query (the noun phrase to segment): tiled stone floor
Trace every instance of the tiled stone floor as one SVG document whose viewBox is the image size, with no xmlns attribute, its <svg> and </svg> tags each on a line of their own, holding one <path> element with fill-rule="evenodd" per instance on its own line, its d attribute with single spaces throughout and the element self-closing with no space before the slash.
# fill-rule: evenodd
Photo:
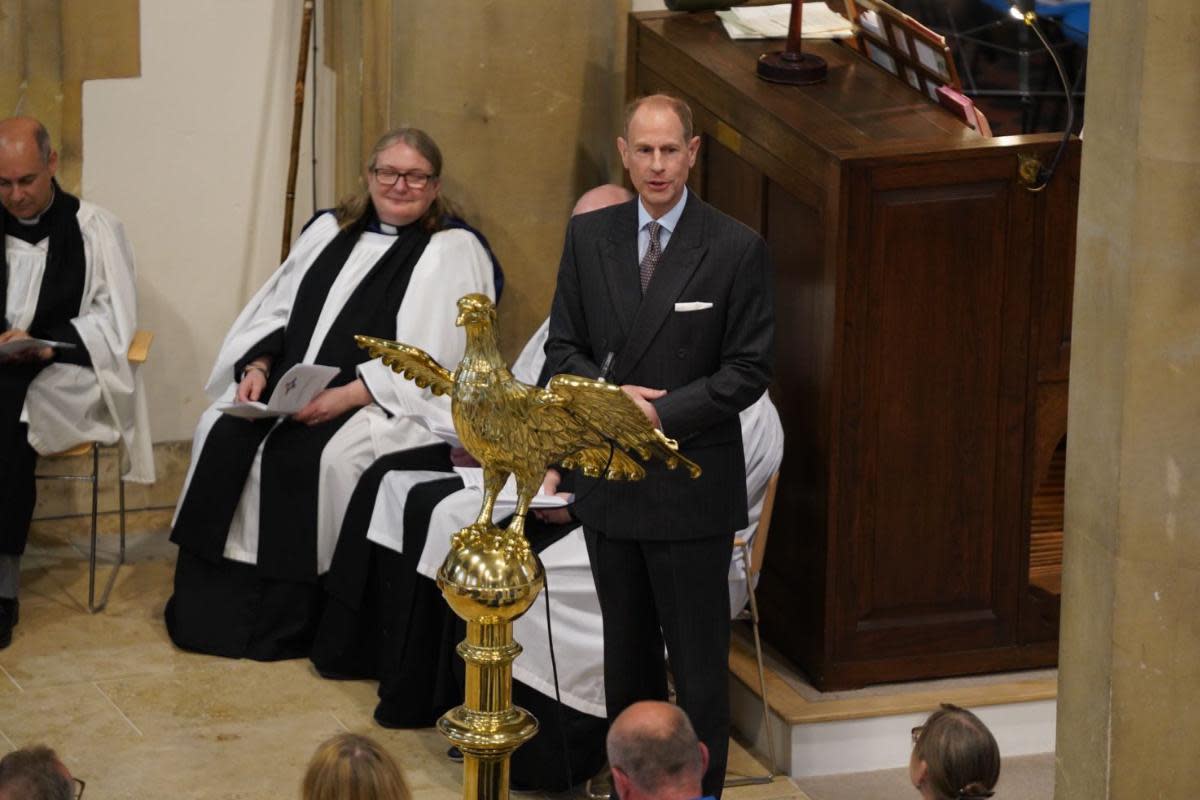
<svg viewBox="0 0 1200 800">
<path fill-rule="evenodd" d="M 319 742 L 342 730 L 366 732 L 378 739 L 398 758 L 417 797 L 450 800 L 461 796 L 461 768 L 444 758 L 446 743 L 434 730 L 388 731 L 372 723 L 376 686 L 371 682 L 329 682 L 318 677 L 305 660 L 269 663 L 228 660 L 180 652 L 168 640 L 160 616 L 170 588 L 175 550 L 166 540 L 167 515 L 136 515 L 132 530 L 158 529 L 155 533 L 130 534 L 127 565 L 121 569 L 107 610 L 94 616 L 87 613 L 86 539 L 78 522 L 37 524 L 23 565 L 20 621 L 11 647 L 0 652 L 0 751 L 42 741 L 57 749 L 72 771 L 87 782 L 88 800 L 160 798 L 297 798 L 304 766 Z M 790 780 L 779 779 L 772 785 L 727 790 L 729 800 L 806 799 Z M 730 770 L 746 772 L 762 769 L 734 742 Z M 115 546 L 115 537 L 103 536 L 102 547 Z"/>
</svg>

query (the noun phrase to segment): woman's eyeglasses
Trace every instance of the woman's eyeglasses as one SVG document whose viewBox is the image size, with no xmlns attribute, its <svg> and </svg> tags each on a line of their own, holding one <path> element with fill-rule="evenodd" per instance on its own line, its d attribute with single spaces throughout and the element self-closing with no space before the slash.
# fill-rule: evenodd
<svg viewBox="0 0 1200 800">
<path fill-rule="evenodd" d="M 372 172 L 377 182 L 384 186 L 390 187 L 395 185 L 402 179 L 407 187 L 414 189 L 421 189 L 426 187 L 436 176 L 426 173 L 416 171 L 402 172 L 388 168 L 375 168 Z"/>
</svg>

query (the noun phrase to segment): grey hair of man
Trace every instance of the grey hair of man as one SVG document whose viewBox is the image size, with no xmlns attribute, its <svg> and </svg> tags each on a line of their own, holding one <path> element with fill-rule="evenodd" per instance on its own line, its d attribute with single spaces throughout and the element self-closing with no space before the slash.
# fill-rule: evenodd
<svg viewBox="0 0 1200 800">
<path fill-rule="evenodd" d="M 683 710 L 671 704 L 654 701 L 643 701 L 630 706 L 614 722 L 608 733 L 606 744 L 610 766 L 624 773 L 641 792 L 651 794 L 672 788 L 683 782 L 694 782 L 698 787 L 705 768 L 703 752 L 691 722 Z"/>
<path fill-rule="evenodd" d="M 65 768 L 53 750 L 48 747 L 37 745 L 10 752 L 0 760 L 0 796 L 30 800 L 72 800 L 75 787 Z"/>
</svg>

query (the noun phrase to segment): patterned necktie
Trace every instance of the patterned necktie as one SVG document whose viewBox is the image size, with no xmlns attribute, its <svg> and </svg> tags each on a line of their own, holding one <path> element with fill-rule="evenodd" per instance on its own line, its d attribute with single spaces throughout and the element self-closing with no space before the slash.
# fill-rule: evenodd
<svg viewBox="0 0 1200 800">
<path fill-rule="evenodd" d="M 651 221 L 648 225 L 648 230 L 650 237 L 649 245 L 641 262 L 639 271 L 641 288 L 644 294 L 662 255 L 659 236 L 662 227 L 657 221 Z"/>
</svg>

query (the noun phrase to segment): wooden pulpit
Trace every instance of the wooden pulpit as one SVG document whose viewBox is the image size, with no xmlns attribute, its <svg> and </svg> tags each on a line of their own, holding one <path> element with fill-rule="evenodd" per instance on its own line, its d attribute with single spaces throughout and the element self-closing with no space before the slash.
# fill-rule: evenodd
<svg viewBox="0 0 1200 800">
<path fill-rule="evenodd" d="M 1074 141 L 1049 187 L 1035 194 L 1020 185 L 1018 155 L 1050 159 L 1059 135 L 984 138 L 921 94 L 852 51 L 833 42 L 804 42 L 828 63 L 828 79 L 812 86 L 780 86 L 757 79 L 754 70 L 763 42 L 731 42 L 712 13 L 651 12 L 630 19 L 629 96 L 667 90 L 690 102 L 703 143 L 690 188 L 763 235 L 773 255 L 778 325 L 776 377 L 771 390 L 786 432 L 785 454 L 759 596 L 767 640 L 826 690 L 874 683 L 1052 665 L 1056 661 L 1058 606 L 1056 571 L 1061 552 L 1062 481 L 1079 153 Z"/>
</svg>

